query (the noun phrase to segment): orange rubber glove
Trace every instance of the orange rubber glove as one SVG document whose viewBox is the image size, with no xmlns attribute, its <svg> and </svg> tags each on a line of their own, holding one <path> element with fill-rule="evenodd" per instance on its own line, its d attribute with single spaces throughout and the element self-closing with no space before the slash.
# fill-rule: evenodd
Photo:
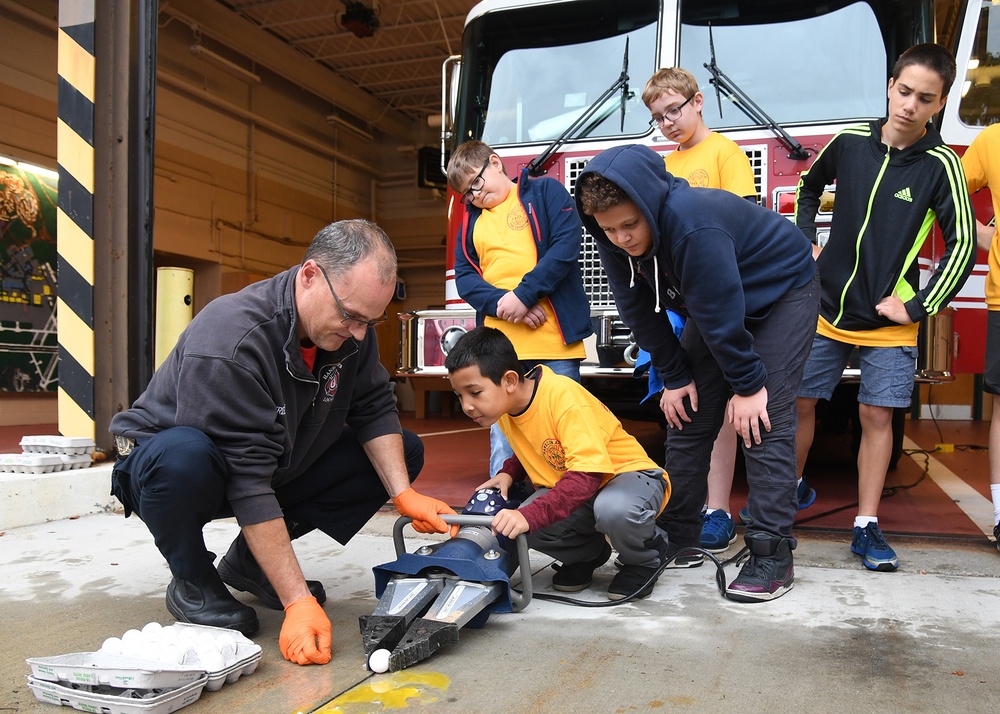
<svg viewBox="0 0 1000 714">
<path fill-rule="evenodd" d="M 286 616 L 279 635 L 279 647 L 282 654 L 286 659 L 299 665 L 316 664 L 327 664 L 331 659 L 331 623 L 314 596 L 306 596 L 294 601 L 285 608 Z"/>
<path fill-rule="evenodd" d="M 409 488 L 393 499 L 394 506 L 400 515 L 409 517 L 413 519 L 413 526 L 416 531 L 423 533 L 449 533 L 453 537 L 457 535 L 460 526 L 454 525 L 449 527 L 439 515 L 443 513 L 456 515 L 455 511 L 442 501 L 423 495 Z"/>
</svg>

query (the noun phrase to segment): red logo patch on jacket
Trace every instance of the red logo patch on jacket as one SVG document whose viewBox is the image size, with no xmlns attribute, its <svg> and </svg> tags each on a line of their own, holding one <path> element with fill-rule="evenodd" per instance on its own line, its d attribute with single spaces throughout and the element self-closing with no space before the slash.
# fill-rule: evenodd
<svg viewBox="0 0 1000 714">
<path fill-rule="evenodd" d="M 323 376 L 324 386 L 323 385 L 324 395 L 323 402 L 331 402 L 335 397 L 339 388 L 341 364 L 338 363 L 326 370 Z"/>
</svg>

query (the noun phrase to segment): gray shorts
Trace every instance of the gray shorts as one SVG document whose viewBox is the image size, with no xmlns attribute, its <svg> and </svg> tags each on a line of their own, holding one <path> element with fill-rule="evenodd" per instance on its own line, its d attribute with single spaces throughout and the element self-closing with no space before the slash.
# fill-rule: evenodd
<svg viewBox="0 0 1000 714">
<path fill-rule="evenodd" d="M 985 358 L 984 375 L 984 391 L 991 394 L 1000 394 L 1000 311 L 988 310 L 987 315 L 987 324 Z"/>
<path fill-rule="evenodd" d="M 905 408 L 910 406 L 913 389 L 918 349 L 914 346 L 893 347 L 859 347 L 861 380 L 858 402 L 871 406 Z M 830 399 L 856 346 L 816 335 L 807 361 L 799 394 L 801 398 Z"/>
</svg>

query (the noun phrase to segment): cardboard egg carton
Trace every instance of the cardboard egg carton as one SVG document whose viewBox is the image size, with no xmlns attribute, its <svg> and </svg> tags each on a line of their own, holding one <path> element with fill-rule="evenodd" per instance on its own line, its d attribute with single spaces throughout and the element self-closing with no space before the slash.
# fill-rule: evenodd
<svg viewBox="0 0 1000 714">
<path fill-rule="evenodd" d="M 80 454 L 34 453 L 22 453 L 20 454 L 0 454 L 0 473 L 19 473 L 44 474 L 86 468 L 92 465 L 92 456 L 86 453 Z"/>
<path fill-rule="evenodd" d="M 41 453 L 75 455 L 90 454 L 94 452 L 96 445 L 92 438 L 80 437 L 68 437 L 57 435 L 36 435 L 22 437 L 20 445 L 24 453 Z"/>
<path fill-rule="evenodd" d="M 23 473 L 46 474 L 64 470 L 63 462 L 59 454 L 23 453 L 21 454 L 0 454 L 0 472 L 9 473 Z"/>
<path fill-rule="evenodd" d="M 71 707 L 78 710 L 106 714 L 169 714 L 197 701 L 207 685 L 207 677 L 203 671 L 196 680 L 175 688 L 142 690 L 134 688 L 123 689 L 104 685 L 93 685 L 47 681 L 33 676 L 28 676 L 28 686 L 39 702 Z"/>
<path fill-rule="evenodd" d="M 261 658 L 261 647 L 239 632 L 220 628 L 178 622 L 171 626 L 174 630 L 189 629 L 195 636 L 204 634 L 215 638 L 222 634 L 227 634 L 235 645 L 226 664 L 213 669 L 200 660 L 195 649 L 186 649 L 182 662 L 173 664 L 137 656 L 110 653 L 102 650 L 26 659 L 32 673 L 28 678 L 28 686 L 39 701 L 105 714 L 168 714 L 197 700 L 204 691 L 215 691 L 255 671 Z"/>
</svg>

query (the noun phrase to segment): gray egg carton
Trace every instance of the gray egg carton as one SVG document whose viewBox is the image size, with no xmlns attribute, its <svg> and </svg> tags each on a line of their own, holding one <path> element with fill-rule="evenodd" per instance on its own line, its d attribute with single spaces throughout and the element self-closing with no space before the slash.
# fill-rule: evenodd
<svg viewBox="0 0 1000 714">
<path fill-rule="evenodd" d="M 106 714 L 169 714 L 197 701 L 206 687 L 207 677 L 203 671 L 196 680 L 176 688 L 143 690 L 132 688 L 125 689 L 102 685 L 93 685 L 47 681 L 33 676 L 28 676 L 28 686 L 39 702 L 71 707 L 78 710 Z"/>
</svg>

